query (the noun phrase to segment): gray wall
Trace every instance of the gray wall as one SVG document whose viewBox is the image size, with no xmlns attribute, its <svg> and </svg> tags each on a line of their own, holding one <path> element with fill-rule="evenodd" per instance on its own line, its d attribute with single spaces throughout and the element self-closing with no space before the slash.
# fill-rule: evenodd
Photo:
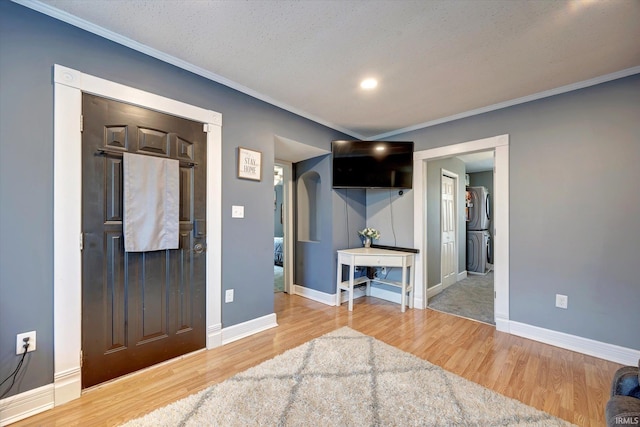
<svg viewBox="0 0 640 427">
<path fill-rule="evenodd" d="M 406 225 L 413 225 L 413 194 L 412 190 L 404 190 L 401 196 L 397 190 L 370 189 L 366 190 L 367 210 L 367 226 L 372 227 L 380 231 L 381 235 L 380 240 L 373 243 L 390 246 L 413 247 L 413 228 Z"/>
<path fill-rule="evenodd" d="M 362 189 L 334 189 L 332 193 L 333 223 L 333 246 L 332 250 L 333 258 L 331 273 L 334 274 L 331 278 L 332 284 L 330 293 L 335 293 L 336 289 L 335 282 L 335 273 L 337 266 L 337 250 L 349 248 L 360 247 L 362 242 L 357 232 L 366 227 L 367 206 L 366 201 L 366 190 Z M 349 268 L 343 265 L 343 280 L 348 280 Z"/>
<path fill-rule="evenodd" d="M 296 228 L 295 259 L 295 284 L 327 293 L 335 293 L 335 270 L 328 269 L 334 259 L 333 242 L 333 213 L 332 202 L 333 198 L 330 179 L 331 173 L 331 159 L 330 154 L 297 163 L 295 169 L 296 187 L 300 187 L 302 179 L 306 174 L 315 173 L 320 177 L 319 183 L 316 193 L 316 200 L 311 202 L 316 210 L 308 212 L 304 207 L 305 203 L 300 200 L 300 190 L 297 191 Z M 301 235 L 301 224 L 308 222 L 302 217 L 311 216 L 313 222 L 317 222 L 317 232 L 312 233 L 312 240 Z"/>
<path fill-rule="evenodd" d="M 366 225 L 380 231 L 381 238 L 373 243 L 384 245 L 413 248 L 413 229 L 413 190 L 402 190 L 402 196 L 398 190 L 366 189 L 367 213 Z M 387 273 L 383 276 L 380 270 L 377 275 L 386 279 L 401 282 L 402 268 L 387 268 Z M 400 289 L 396 287 L 375 283 L 371 286 L 380 288 L 390 292 L 400 294 Z"/>
<path fill-rule="evenodd" d="M 579 90 L 396 136 L 397 140 L 414 140 L 416 151 L 504 134 L 510 136 L 510 318 L 515 321 L 629 348 L 640 349 L 640 284 L 637 267 L 640 256 L 640 203 L 637 196 L 640 178 L 640 74 Z M 554 308 L 556 292 L 568 296 L 568 310 Z"/>
<path fill-rule="evenodd" d="M 361 240 L 357 232 L 366 227 L 367 207 L 366 190 L 362 189 L 335 189 L 332 193 L 333 215 L 333 249 L 335 250 L 358 247 L 362 245 Z"/>
<path fill-rule="evenodd" d="M 440 222 L 441 212 L 441 180 L 442 168 L 458 175 L 457 201 L 458 225 L 457 239 L 458 243 L 458 273 L 466 271 L 466 226 L 464 213 L 465 189 L 465 164 L 457 158 L 449 158 L 427 161 L 427 234 L 428 238 L 427 247 L 427 286 L 432 287 L 441 283 L 441 226 Z"/>
<path fill-rule="evenodd" d="M 14 354 L 16 333 L 37 330 L 37 350 L 29 356 L 25 374 L 10 395 L 51 383 L 53 379 L 53 102 L 52 67 L 56 63 L 109 80 L 222 113 L 223 118 L 222 139 L 222 291 L 235 288 L 235 301 L 222 307 L 222 322 L 225 327 L 273 313 L 273 180 L 265 178 L 260 182 L 236 179 L 237 146 L 260 150 L 263 155 L 264 176 L 270 177 L 274 162 L 274 134 L 328 150 L 332 139 L 343 139 L 347 136 L 190 73 L 121 46 L 8 1 L 0 1 L 0 159 L 0 377 L 5 378 L 16 366 L 19 358 Z M 245 205 L 245 219 L 231 219 L 231 205 Z M 330 265 L 332 257 L 328 257 L 324 265 Z"/>
</svg>

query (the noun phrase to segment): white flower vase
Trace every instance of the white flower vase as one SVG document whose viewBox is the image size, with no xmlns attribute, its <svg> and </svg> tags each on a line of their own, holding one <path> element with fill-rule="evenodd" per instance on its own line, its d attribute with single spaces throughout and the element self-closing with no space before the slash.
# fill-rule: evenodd
<svg viewBox="0 0 640 427">
<path fill-rule="evenodd" d="M 365 248 L 369 248 L 371 245 L 371 238 L 367 237 L 365 237 L 364 240 L 363 245 Z"/>
</svg>

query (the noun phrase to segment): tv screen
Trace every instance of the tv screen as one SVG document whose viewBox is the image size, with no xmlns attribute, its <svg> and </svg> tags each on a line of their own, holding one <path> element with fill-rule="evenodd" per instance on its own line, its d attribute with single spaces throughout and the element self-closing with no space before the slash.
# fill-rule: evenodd
<svg viewBox="0 0 640 427">
<path fill-rule="evenodd" d="M 408 189 L 412 188 L 413 162 L 413 142 L 379 141 L 362 141 L 338 140 L 332 142 L 333 178 L 333 188 L 389 188 Z"/>
</svg>

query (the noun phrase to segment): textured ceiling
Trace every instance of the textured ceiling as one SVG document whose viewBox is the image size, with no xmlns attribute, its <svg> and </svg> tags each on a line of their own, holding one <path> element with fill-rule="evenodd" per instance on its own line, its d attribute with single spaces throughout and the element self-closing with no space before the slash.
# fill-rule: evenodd
<svg viewBox="0 0 640 427">
<path fill-rule="evenodd" d="M 359 138 L 385 137 L 397 132 L 420 127 L 621 76 L 640 72 L 640 0 L 582 1 L 481 0 L 357 1 L 286 1 L 136 0 L 122 1 L 100 0 L 15 0 L 17 2 L 142 51 Z M 365 93 L 357 86 L 364 77 L 377 77 L 380 83 L 377 90 Z"/>
</svg>

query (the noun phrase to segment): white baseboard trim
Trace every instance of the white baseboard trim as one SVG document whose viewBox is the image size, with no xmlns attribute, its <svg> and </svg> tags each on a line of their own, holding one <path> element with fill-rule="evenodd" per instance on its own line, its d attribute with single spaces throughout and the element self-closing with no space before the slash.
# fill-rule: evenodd
<svg viewBox="0 0 640 427">
<path fill-rule="evenodd" d="M 221 334 L 222 344 L 224 345 L 252 335 L 274 327 L 278 326 L 275 312 L 270 314 L 222 329 Z"/>
<path fill-rule="evenodd" d="M 442 285 L 443 284 L 439 283 L 433 287 L 427 288 L 427 298 L 429 299 L 443 291 Z"/>
<path fill-rule="evenodd" d="M 81 376 L 81 369 L 79 366 L 76 368 L 70 369 L 66 371 L 60 372 L 54 374 L 54 399 L 55 407 L 80 397 L 82 389 Z"/>
<path fill-rule="evenodd" d="M 372 286 L 371 289 L 371 296 L 382 299 L 399 304 L 400 304 L 401 300 L 401 293 L 395 292 L 385 289 Z"/>
<path fill-rule="evenodd" d="M 636 366 L 640 357 L 640 350 L 631 349 L 569 334 L 513 321 L 509 321 L 508 332 L 515 335 L 585 354 L 625 365 Z"/>
<path fill-rule="evenodd" d="M 364 287 L 355 288 L 354 290 L 354 294 L 353 298 L 355 299 L 366 296 L 365 287 L 363 286 Z M 341 298 L 341 302 L 344 303 L 344 302 L 348 302 L 348 293 L 346 292 L 342 292 Z"/>
<path fill-rule="evenodd" d="M 207 327 L 207 331 L 206 346 L 207 349 L 211 349 L 222 346 L 222 327 L 220 323 L 217 324 L 211 325 Z"/>
<path fill-rule="evenodd" d="M 294 285 L 295 294 L 327 305 L 335 306 L 336 301 L 335 294 L 330 294 L 312 289 L 299 285 Z"/>
<path fill-rule="evenodd" d="M 328 305 L 335 305 L 335 294 L 328 294 L 323 292 L 308 288 L 299 285 L 295 285 L 295 291 L 297 295 Z M 399 304 L 401 299 L 400 293 L 377 287 L 374 285 L 371 286 L 371 296 Z M 355 299 L 365 296 L 365 286 L 354 289 L 354 299 Z M 341 303 L 348 301 L 348 292 L 342 292 L 341 299 Z M 422 300 L 414 299 L 414 307 L 422 307 Z"/>
<path fill-rule="evenodd" d="M 496 330 L 501 332 L 510 333 L 510 321 L 506 318 L 504 318 L 496 316 L 495 318 L 496 326 Z"/>
<path fill-rule="evenodd" d="M 428 299 L 438 294 L 444 290 L 450 285 L 446 286 L 446 287 L 441 284 L 443 283 L 439 283 L 429 288 L 427 288 L 427 299 Z M 456 282 L 459 281 L 466 279 L 468 275 L 466 270 L 457 274 Z"/>
<path fill-rule="evenodd" d="M 54 384 L 50 384 L 34 389 L 0 400 L 0 426 L 5 426 L 50 409 L 54 408 Z"/>
<path fill-rule="evenodd" d="M 335 294 L 330 294 L 320 291 L 298 285 L 295 285 L 295 294 L 330 306 L 335 306 L 336 296 Z M 362 286 L 354 289 L 354 299 L 356 299 L 365 296 L 365 288 L 366 287 Z M 341 299 L 341 303 L 348 301 L 348 292 L 342 292 Z"/>
</svg>

